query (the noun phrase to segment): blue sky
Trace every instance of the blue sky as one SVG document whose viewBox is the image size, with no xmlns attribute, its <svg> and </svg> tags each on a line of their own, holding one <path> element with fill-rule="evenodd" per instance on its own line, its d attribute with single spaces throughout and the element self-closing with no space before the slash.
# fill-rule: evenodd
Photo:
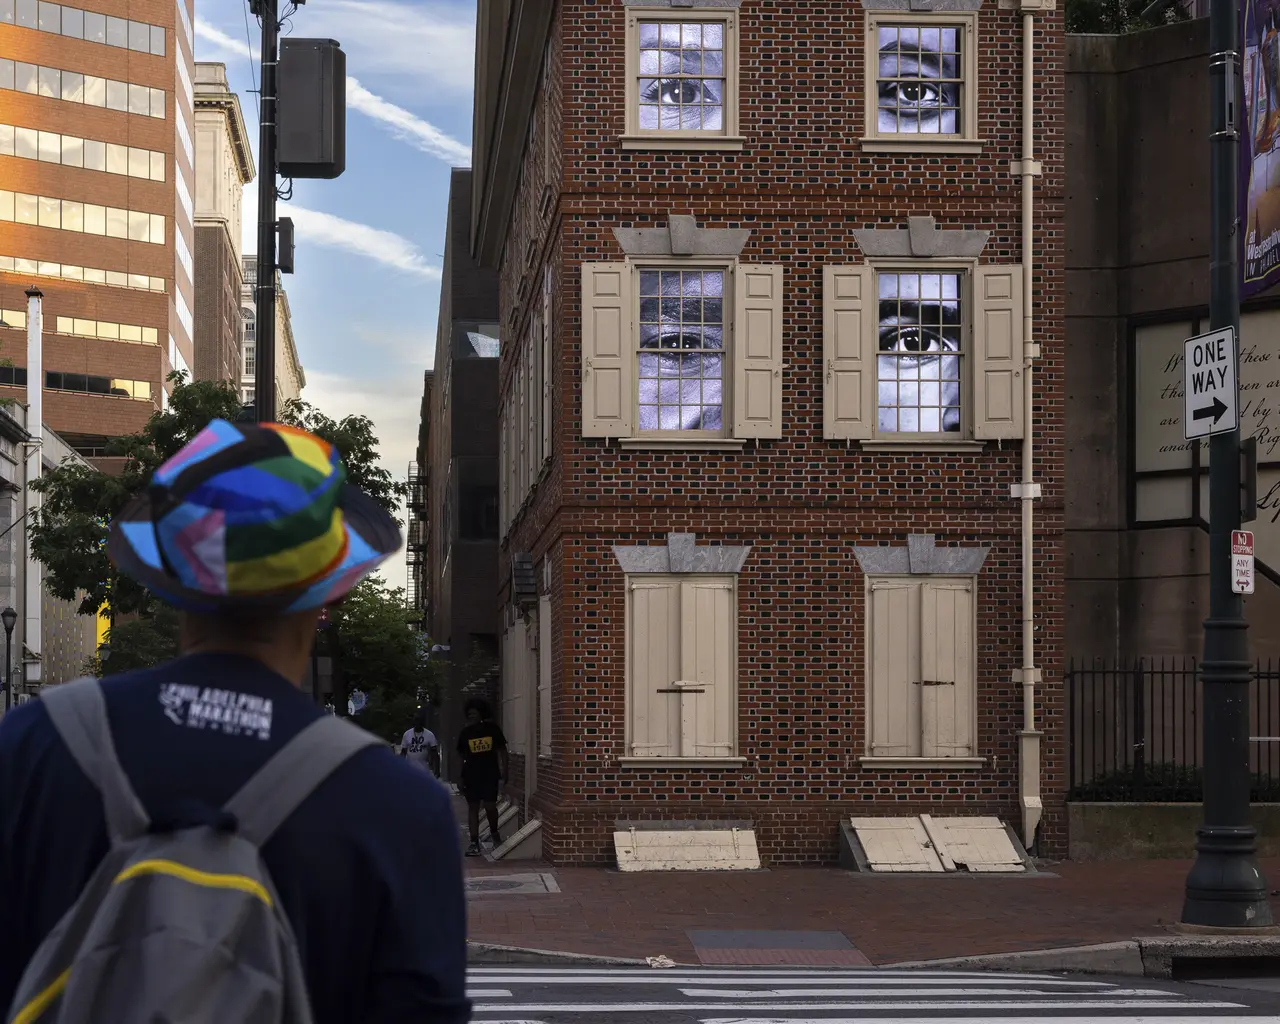
<svg viewBox="0 0 1280 1024">
<path fill-rule="evenodd" d="M 297 235 L 295 275 L 284 278 L 298 351 L 308 380 L 302 397 L 336 418 L 351 413 L 368 415 L 377 425 L 385 467 L 402 477 L 415 453 L 423 370 L 433 365 L 450 167 L 469 165 L 472 102 L 475 0 L 317 0 L 299 8 L 284 31 L 297 36 L 337 39 L 347 56 L 348 95 L 346 171 L 339 179 L 295 181 L 292 202 L 279 204 L 279 215 L 294 218 Z M 232 88 L 238 92 L 256 156 L 258 135 L 257 64 L 259 25 L 247 15 L 248 0 L 196 0 L 196 60 L 224 62 Z M 256 181 L 245 190 L 244 252 L 256 252 Z M 404 585 L 403 554 L 387 566 L 383 575 L 394 585 Z"/>
</svg>

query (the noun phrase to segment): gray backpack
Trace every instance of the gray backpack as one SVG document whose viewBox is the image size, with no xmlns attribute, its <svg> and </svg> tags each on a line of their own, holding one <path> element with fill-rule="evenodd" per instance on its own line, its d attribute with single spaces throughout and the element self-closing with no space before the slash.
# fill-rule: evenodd
<svg viewBox="0 0 1280 1024">
<path fill-rule="evenodd" d="M 225 806 L 237 823 L 234 833 L 203 825 L 167 834 L 151 834 L 149 820 L 117 758 L 102 691 L 95 678 L 44 689 L 41 696 L 56 729 L 86 775 L 102 793 L 111 849 L 75 903 L 45 940 L 26 969 L 6 1019 L 14 1024 L 311 1024 L 313 1018 L 296 941 L 259 850 L 305 798 L 356 752 L 382 741 L 342 720 L 326 714 L 289 741 Z"/>
</svg>

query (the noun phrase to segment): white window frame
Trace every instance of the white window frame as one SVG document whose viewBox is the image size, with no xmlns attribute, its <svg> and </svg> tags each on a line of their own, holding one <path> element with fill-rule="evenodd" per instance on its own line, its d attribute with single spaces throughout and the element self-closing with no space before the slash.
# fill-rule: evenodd
<svg viewBox="0 0 1280 1024">
<path fill-rule="evenodd" d="M 866 262 L 873 270 L 871 304 L 877 338 L 874 372 L 876 386 L 872 438 L 873 443 L 892 443 L 906 445 L 918 445 L 974 442 L 974 409 L 973 367 L 976 333 L 974 319 L 976 309 L 974 282 L 978 260 L 963 258 L 940 258 L 932 260 L 870 259 Z M 924 432 L 882 431 L 878 425 L 879 399 L 879 354 L 878 339 L 879 317 L 879 281 L 881 273 L 932 274 L 960 274 L 961 331 L 960 366 L 960 398 L 961 422 L 959 432 Z"/>
<path fill-rule="evenodd" d="M 626 7 L 625 58 L 625 131 L 619 142 L 624 150 L 714 150 L 741 151 L 745 140 L 739 134 L 739 109 L 740 95 L 738 13 L 736 9 L 700 4 L 694 0 L 690 6 Z M 683 23 L 718 23 L 724 25 L 724 45 L 725 77 L 723 127 L 719 130 L 694 130 L 642 129 L 639 124 L 639 89 L 640 67 L 639 25 L 640 21 L 663 21 Z"/>
<path fill-rule="evenodd" d="M 988 759 L 981 755 L 981 736 L 979 730 L 978 628 L 980 588 L 977 574 L 909 574 L 877 573 L 864 575 L 864 735 L 859 763 L 867 767 L 886 768 L 899 767 L 912 768 L 944 767 L 950 769 L 979 769 L 987 764 Z M 874 662 L 875 657 L 874 640 L 876 628 L 873 607 L 873 590 L 876 584 L 897 584 L 914 585 L 920 589 L 929 584 L 962 583 L 968 583 L 970 588 L 972 613 L 969 621 L 973 699 L 968 716 L 973 738 L 973 753 L 967 756 L 878 756 L 874 754 L 875 728 Z"/>
<path fill-rule="evenodd" d="M 984 146 L 978 131 L 978 114 L 979 110 L 978 11 L 900 11 L 872 10 L 865 13 L 864 50 L 864 131 L 862 146 L 863 151 L 912 153 L 927 152 L 944 152 L 962 154 L 980 153 Z M 963 29 L 964 51 L 961 56 L 963 82 L 960 108 L 962 132 L 958 134 L 927 134 L 880 132 L 878 125 L 878 27 L 894 25 L 927 28 L 957 26 Z"/>
<path fill-rule="evenodd" d="M 632 767 L 686 765 L 710 767 L 738 767 L 746 763 L 739 746 L 741 682 L 739 676 L 740 619 L 738 575 L 733 573 L 628 573 L 624 575 L 624 656 L 625 660 L 624 687 L 625 696 L 624 755 L 618 759 L 620 765 Z M 731 630 L 730 705 L 730 753 L 726 756 L 674 756 L 652 755 L 631 756 L 634 739 L 634 716 L 636 708 L 636 684 L 633 660 L 635 639 L 632 626 L 634 613 L 633 586 L 648 583 L 688 584 L 705 583 L 728 584 L 733 615 Z"/>
</svg>

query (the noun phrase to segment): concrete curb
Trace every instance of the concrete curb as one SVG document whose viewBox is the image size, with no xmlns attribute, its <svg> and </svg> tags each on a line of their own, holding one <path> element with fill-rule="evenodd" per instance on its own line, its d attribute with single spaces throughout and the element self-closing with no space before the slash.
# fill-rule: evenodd
<svg viewBox="0 0 1280 1024">
<path fill-rule="evenodd" d="M 1099 944 L 927 960 L 888 963 L 875 966 L 899 969 L 932 969 L 947 968 L 1032 973 L 1080 973 L 1169 979 L 1177 961 L 1189 961 L 1274 958 L 1280 971 L 1280 936 L 1235 936 L 1177 935 L 1149 937 Z M 612 957 L 468 941 L 468 963 L 479 965 L 487 964 L 640 967 L 648 966 L 644 959 Z M 702 965 L 677 963 L 675 967 L 686 968 Z"/>
</svg>

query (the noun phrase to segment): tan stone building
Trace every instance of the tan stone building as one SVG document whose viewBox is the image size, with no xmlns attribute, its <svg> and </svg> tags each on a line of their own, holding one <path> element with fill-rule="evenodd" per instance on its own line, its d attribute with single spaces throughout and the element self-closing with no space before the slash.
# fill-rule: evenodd
<svg viewBox="0 0 1280 1024">
<path fill-rule="evenodd" d="M 9 329 L 0 328 L 0 354 L 14 365 L 0 369 L 0 391 L 25 387 L 25 289 L 35 283 L 44 291 L 45 419 L 77 452 L 97 454 L 108 436 L 138 430 L 166 401 L 164 379 L 172 369 L 188 369 L 193 361 L 194 257 L 193 27 L 191 2 L 101 0 L 87 8 L 21 0 L 0 0 L 0 311 Z"/>
<path fill-rule="evenodd" d="M 277 273 L 276 334 L 276 409 L 281 412 L 289 401 L 300 398 L 306 383 L 304 370 L 298 355 L 292 330 L 290 309 L 287 296 L 281 284 L 281 276 Z M 256 255 L 243 256 L 243 281 L 241 293 L 241 315 L 244 325 L 240 382 L 243 401 L 253 403 L 255 395 L 256 351 L 256 312 L 257 262 Z"/>
<path fill-rule="evenodd" d="M 195 138 L 196 160 L 195 219 L 196 322 L 195 333 L 195 376 L 199 379 L 239 382 L 243 328 L 239 305 L 243 281 L 241 245 L 243 187 L 255 178 L 254 160 L 237 93 L 229 88 L 224 63 L 197 63 L 195 78 Z"/>
</svg>

